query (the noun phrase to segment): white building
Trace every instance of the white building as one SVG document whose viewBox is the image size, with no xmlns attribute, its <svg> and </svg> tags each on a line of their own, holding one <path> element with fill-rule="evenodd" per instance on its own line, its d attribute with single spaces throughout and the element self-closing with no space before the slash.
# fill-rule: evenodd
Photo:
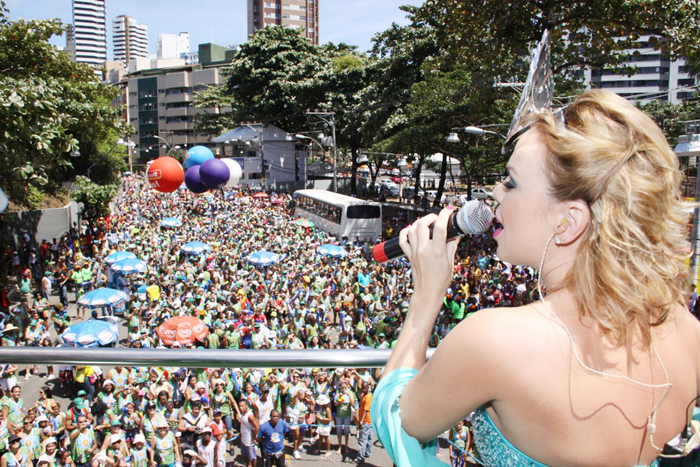
<svg viewBox="0 0 700 467">
<path fill-rule="evenodd" d="M 163 59 L 186 58 L 186 55 L 190 54 L 190 40 L 189 33 L 185 32 L 181 32 L 177 35 L 173 34 L 160 34 L 158 38 L 157 52 L 157 56 L 159 59 Z"/>
<path fill-rule="evenodd" d="M 148 57 L 148 29 L 146 25 L 138 24 L 135 18 L 125 15 L 120 15 L 113 20 L 113 38 L 114 60 L 128 64 L 131 59 L 138 57 Z"/>
<path fill-rule="evenodd" d="M 102 67 L 107 59 L 107 41 L 105 0 L 73 0 L 72 4 L 73 12 L 73 35 L 75 47 L 74 61 Z"/>
<path fill-rule="evenodd" d="M 586 85 L 595 88 L 605 89 L 635 101 L 646 102 L 653 100 L 667 101 L 676 104 L 692 95 L 685 87 L 695 85 L 695 79 L 688 75 L 683 59 L 672 61 L 662 55 L 660 51 L 654 49 L 649 43 L 650 35 L 640 37 L 636 48 L 627 50 L 628 57 L 624 64 L 637 67 L 637 73 L 631 76 L 617 74 L 609 69 L 586 69 L 585 74 Z"/>
</svg>

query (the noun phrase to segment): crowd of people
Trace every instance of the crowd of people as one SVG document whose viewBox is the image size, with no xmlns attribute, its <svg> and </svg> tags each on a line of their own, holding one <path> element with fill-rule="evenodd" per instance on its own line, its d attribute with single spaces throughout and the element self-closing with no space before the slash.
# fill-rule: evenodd
<svg viewBox="0 0 700 467">
<path fill-rule="evenodd" d="M 400 331 L 412 291 L 410 265 L 401 259 L 380 266 L 370 257 L 374 241 L 336 239 L 321 230 L 295 224 L 288 193 L 263 194 L 244 187 L 198 197 L 183 189 L 171 194 L 159 194 L 142 181 L 133 177 L 124 181 L 121 197 L 110 217 L 75 227 L 62 238 L 42 242 L 36 250 L 28 237 L 19 252 L 7 252 L 22 300 L 13 305 L 4 286 L 2 346 L 60 346 L 62 332 L 78 320 L 112 310 L 89 310 L 74 305 L 69 296 L 106 285 L 128 291 L 131 299 L 120 317 L 129 332 L 124 346 L 148 348 L 165 347 L 155 330 L 161 323 L 178 316 L 196 316 L 210 329 L 203 341 L 171 345 L 175 347 L 222 349 L 331 349 L 392 348 Z M 240 453 L 245 464 L 253 467 L 261 457 L 267 465 L 284 465 L 285 438 L 288 452 L 298 460 L 303 452 L 323 456 L 337 455 L 361 463 L 371 455 L 373 440 L 369 414 L 373 388 L 379 375 L 371 369 L 158 368 L 118 367 L 104 371 L 96 366 L 25 368 L 5 364 L 0 375 L 2 390 L 1 448 L 6 451 L 0 465 L 25 465 L 28 458 L 51 466 L 78 465 L 221 465 Z M 526 303 L 538 299 L 533 269 L 508 266 L 497 259 L 493 240 L 487 233 L 462 240 L 452 282 L 430 341 L 436 346 L 458 322 L 482 308 Z M 44 387 L 39 400 L 26 404 L 21 397 L 22 373 L 25 379 L 44 376 L 70 394 L 70 404 L 65 408 L 53 398 L 50 387 Z M 130 251 L 148 264 L 147 272 L 125 276 L 114 273 L 103 259 L 116 250 Z M 450 431 L 453 465 L 463 465 L 470 451 L 469 419 Z M 281 261 L 264 267 L 251 264 L 247 256 L 262 249 L 281 254 Z M 345 258 L 324 257 L 315 250 L 324 243 L 338 243 L 349 253 Z M 402 212 L 384 222 L 386 235 L 395 235 L 408 222 Z M 184 243 L 195 240 L 207 243 L 212 249 L 201 254 L 188 254 L 181 249 Z M 181 227 L 161 227 L 163 217 L 179 217 Z M 350 433 L 358 435 L 359 450 L 349 451 Z"/>
</svg>

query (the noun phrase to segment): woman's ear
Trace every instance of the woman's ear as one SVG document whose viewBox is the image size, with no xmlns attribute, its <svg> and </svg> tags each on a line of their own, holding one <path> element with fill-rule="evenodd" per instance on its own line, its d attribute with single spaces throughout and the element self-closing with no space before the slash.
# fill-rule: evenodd
<svg viewBox="0 0 700 467">
<path fill-rule="evenodd" d="M 588 227 L 591 215 L 588 203 L 582 200 L 572 200 L 564 203 L 565 210 L 557 228 L 556 233 L 562 245 L 568 245 L 575 242 L 584 234 Z"/>
</svg>

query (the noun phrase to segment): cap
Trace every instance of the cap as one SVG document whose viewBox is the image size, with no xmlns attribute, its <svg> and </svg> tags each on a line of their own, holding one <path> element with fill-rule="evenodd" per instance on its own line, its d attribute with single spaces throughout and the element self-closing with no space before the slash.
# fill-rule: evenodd
<svg viewBox="0 0 700 467">
<path fill-rule="evenodd" d="M 211 428 L 210 427 L 206 427 L 202 429 L 201 433 L 203 434 L 208 433 L 212 434 L 213 433 Z"/>
<path fill-rule="evenodd" d="M 120 434 L 112 434 L 110 437 L 110 444 L 115 444 L 115 443 L 123 441 Z"/>
<path fill-rule="evenodd" d="M 85 402 L 83 398 L 79 397 L 78 397 L 73 400 L 74 405 L 79 409 L 81 409 L 85 406 Z"/>
<path fill-rule="evenodd" d="M 197 455 L 197 453 L 191 449 L 188 449 L 184 451 L 183 454 L 192 457 L 196 457 Z"/>
<path fill-rule="evenodd" d="M 110 379 L 106 379 L 103 383 L 103 387 L 104 386 L 108 384 L 112 385 L 113 386 L 114 386 L 114 382 Z"/>
<path fill-rule="evenodd" d="M 45 439 L 42 441 L 42 445 L 45 446 L 49 444 L 57 444 L 57 441 L 55 437 L 49 437 Z"/>
<path fill-rule="evenodd" d="M 122 422 L 118 419 L 114 419 L 110 421 L 110 425 L 113 426 L 118 426 L 122 425 Z"/>
<path fill-rule="evenodd" d="M 82 396 L 86 395 L 86 391 L 84 390 L 79 390 L 77 394 L 78 396 Z"/>
<path fill-rule="evenodd" d="M 54 460 L 51 456 L 44 454 L 45 455 L 41 455 L 38 460 L 38 464 L 44 463 L 48 463 L 50 464 L 54 462 Z"/>
<path fill-rule="evenodd" d="M 46 422 L 50 421 L 48 419 L 45 415 L 41 415 L 36 419 L 37 423 Z"/>
<path fill-rule="evenodd" d="M 206 389 L 206 385 L 205 383 L 200 381 L 196 383 L 196 388 L 199 389 L 199 388 Z"/>
<path fill-rule="evenodd" d="M 134 444 L 141 443 L 146 444 L 146 440 L 144 435 L 139 433 L 140 434 L 136 434 L 134 438 L 132 443 Z"/>
<path fill-rule="evenodd" d="M 316 399 L 316 403 L 320 405 L 326 405 L 330 403 L 330 399 L 326 395 L 322 394 Z"/>
</svg>

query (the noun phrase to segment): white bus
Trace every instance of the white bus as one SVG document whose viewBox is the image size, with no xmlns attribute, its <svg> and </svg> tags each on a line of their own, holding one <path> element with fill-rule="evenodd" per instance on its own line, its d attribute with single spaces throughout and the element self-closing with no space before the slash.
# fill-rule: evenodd
<svg viewBox="0 0 700 467">
<path fill-rule="evenodd" d="M 366 240 L 374 240 L 382 237 L 382 207 L 380 203 L 367 201 L 329 191 L 317 189 L 297 190 L 293 196 L 295 209 L 294 213 L 296 217 L 302 217 L 314 222 L 316 227 L 333 235 L 338 239 L 345 237 L 351 240 L 361 239 Z"/>
</svg>

